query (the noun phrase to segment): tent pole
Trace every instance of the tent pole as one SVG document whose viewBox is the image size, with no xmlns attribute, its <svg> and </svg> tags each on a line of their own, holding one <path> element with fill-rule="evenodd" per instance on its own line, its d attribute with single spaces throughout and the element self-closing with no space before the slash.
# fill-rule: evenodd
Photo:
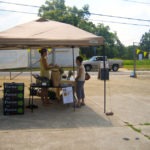
<svg viewBox="0 0 150 150">
<path fill-rule="evenodd" d="M 32 59 L 31 56 L 32 58 L 31 53 L 31 48 L 30 51 L 30 80 L 32 84 Z"/>
<path fill-rule="evenodd" d="M 73 76 L 75 79 L 75 70 L 74 57 L 74 46 L 72 46 L 72 50 L 73 64 Z M 73 96 L 74 108 L 74 112 L 75 110 L 75 105 L 76 101 L 75 92 L 75 87 L 73 87 Z"/>
<path fill-rule="evenodd" d="M 105 49 L 105 45 L 103 45 L 103 57 L 104 71 L 104 113 L 106 113 L 106 69 L 105 56 L 106 54 Z"/>
<path fill-rule="evenodd" d="M 56 53 L 55 48 L 53 48 L 53 52 L 52 55 L 53 53 L 52 58 L 52 63 L 53 65 L 56 64 Z"/>
<path fill-rule="evenodd" d="M 11 70 L 10 73 L 10 81 L 12 79 L 11 76 Z"/>
<path fill-rule="evenodd" d="M 73 74 L 75 77 L 75 70 L 74 57 L 74 46 L 72 46 L 72 51 L 73 63 Z"/>
</svg>

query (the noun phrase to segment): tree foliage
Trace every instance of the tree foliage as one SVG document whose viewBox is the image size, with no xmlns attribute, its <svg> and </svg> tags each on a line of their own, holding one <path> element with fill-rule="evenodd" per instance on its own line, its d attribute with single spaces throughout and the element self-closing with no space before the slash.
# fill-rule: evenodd
<svg viewBox="0 0 150 150">
<path fill-rule="evenodd" d="M 144 51 L 150 52 L 150 29 L 149 32 L 147 32 L 143 34 L 141 39 L 140 42 L 140 48 Z"/>
<path fill-rule="evenodd" d="M 111 32 L 109 26 L 105 26 L 105 25 L 101 23 L 97 25 L 96 26 L 93 22 L 89 21 L 90 14 L 88 5 L 84 5 L 81 10 L 74 6 L 70 7 L 65 5 L 65 0 L 47 0 L 44 5 L 41 6 L 39 10 L 39 16 L 46 19 L 53 20 L 70 24 L 75 26 L 99 36 L 103 36 L 105 40 L 106 54 L 109 58 L 113 58 L 132 59 L 133 53 L 132 46 L 130 47 L 125 47 L 121 42 L 118 37 L 116 33 Z M 85 57 L 90 57 L 94 55 L 103 55 L 102 47 L 89 47 L 87 48 L 81 48 L 80 54 L 84 56 Z M 142 37 L 141 42 L 141 47 L 146 50 L 150 49 L 150 31 L 149 33 L 145 33 Z"/>
<path fill-rule="evenodd" d="M 45 5 L 42 5 L 39 10 L 39 16 L 43 18 L 53 20 L 62 22 L 71 24 L 75 26 L 79 26 L 81 20 L 87 20 L 89 15 L 88 9 L 89 11 L 89 6 L 87 5 L 83 6 L 83 8 L 81 9 L 76 8 L 78 7 L 72 6 L 74 7 L 69 7 L 65 5 L 65 0 L 47 0 L 45 3 Z"/>
</svg>

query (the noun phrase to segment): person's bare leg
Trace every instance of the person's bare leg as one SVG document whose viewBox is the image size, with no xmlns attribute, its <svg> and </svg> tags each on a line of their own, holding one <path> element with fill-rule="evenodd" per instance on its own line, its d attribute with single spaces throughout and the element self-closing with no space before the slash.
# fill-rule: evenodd
<svg viewBox="0 0 150 150">
<path fill-rule="evenodd" d="M 43 105 L 45 102 L 45 97 L 44 94 L 45 96 L 44 90 L 42 87 L 41 92 L 41 98 Z"/>
<path fill-rule="evenodd" d="M 84 99 L 82 99 L 82 104 L 85 105 Z"/>
<path fill-rule="evenodd" d="M 81 103 L 81 100 L 79 99 L 78 98 L 77 107 L 80 107 Z"/>
<path fill-rule="evenodd" d="M 43 88 L 41 90 L 41 99 L 43 104 L 48 104 L 49 100 L 48 102 L 48 94 L 47 89 Z"/>
<path fill-rule="evenodd" d="M 48 97 L 48 91 L 45 87 L 44 92 L 44 98 L 46 99 L 44 99 L 46 104 L 50 104 Z"/>
</svg>

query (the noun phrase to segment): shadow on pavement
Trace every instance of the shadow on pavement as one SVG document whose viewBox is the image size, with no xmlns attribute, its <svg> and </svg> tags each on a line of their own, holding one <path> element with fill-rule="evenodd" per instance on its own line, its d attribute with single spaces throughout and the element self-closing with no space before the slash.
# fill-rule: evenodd
<svg viewBox="0 0 150 150">
<path fill-rule="evenodd" d="M 31 129 L 46 129 L 44 128 L 51 129 L 56 129 L 71 128 L 90 127 L 109 127 L 113 126 L 110 120 L 106 120 L 102 115 L 98 114 L 88 106 L 87 105 L 82 107 L 83 108 L 76 108 L 76 109 L 75 113 L 74 110 L 72 106 L 72 104 L 66 105 L 64 105 L 60 103 L 54 102 L 55 103 L 48 106 L 44 106 L 42 105 L 40 100 L 38 99 L 33 102 L 39 106 L 38 109 L 34 109 L 34 113 L 33 111 L 32 113 L 30 109 L 25 108 L 25 112 L 24 115 L 19 115 L 3 116 L 2 101 L 1 99 L 0 103 L 0 130 L 12 130 Z M 26 106 L 28 102 L 28 99 L 25 100 Z"/>
</svg>

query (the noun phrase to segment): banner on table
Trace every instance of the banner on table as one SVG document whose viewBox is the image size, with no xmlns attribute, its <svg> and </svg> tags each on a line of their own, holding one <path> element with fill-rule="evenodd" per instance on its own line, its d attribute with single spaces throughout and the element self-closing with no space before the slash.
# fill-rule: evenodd
<svg viewBox="0 0 150 150">
<path fill-rule="evenodd" d="M 65 104 L 69 103 L 73 103 L 73 92 L 72 87 L 65 87 L 67 88 L 62 88 L 63 100 L 64 105 Z"/>
</svg>

